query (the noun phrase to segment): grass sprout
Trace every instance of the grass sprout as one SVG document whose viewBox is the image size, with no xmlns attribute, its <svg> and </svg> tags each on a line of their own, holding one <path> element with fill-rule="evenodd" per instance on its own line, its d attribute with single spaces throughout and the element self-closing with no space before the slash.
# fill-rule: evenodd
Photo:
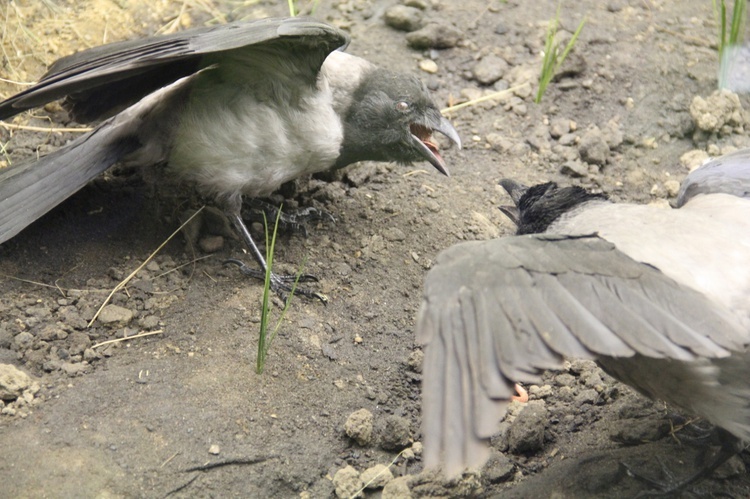
<svg viewBox="0 0 750 499">
<path fill-rule="evenodd" d="M 727 9 L 725 0 L 721 0 L 718 6 L 719 28 L 719 57 L 721 62 L 725 49 L 730 46 L 735 45 L 742 41 L 746 7 L 746 0 L 735 0 L 729 30 L 727 24 Z M 716 0 L 714 0 L 714 11 L 717 11 Z"/>
<path fill-rule="evenodd" d="M 301 10 L 298 5 L 299 4 L 298 0 L 287 0 L 290 16 L 294 17 L 300 14 Z M 310 15 L 314 14 L 319 4 L 319 0 L 313 0 L 310 2 L 309 13 Z"/>
<path fill-rule="evenodd" d="M 539 87 L 534 102 L 539 104 L 545 92 L 547 87 L 563 63 L 565 59 L 573 47 L 585 23 L 585 18 L 581 21 L 573 35 L 564 48 L 561 50 L 560 44 L 555 41 L 559 20 L 559 6 L 556 17 L 551 21 L 547 31 L 543 59 L 542 67 L 539 80 Z"/>
<path fill-rule="evenodd" d="M 262 374 L 270 346 L 277 334 L 294 296 L 296 288 L 304 268 L 304 260 L 297 273 L 288 298 L 277 322 L 273 329 L 269 332 L 270 310 L 270 295 L 274 292 L 271 288 L 271 279 L 275 245 L 282 208 L 280 207 L 278 211 L 272 233 L 270 233 L 270 240 L 267 220 L 264 212 L 264 221 L 266 244 L 266 267 L 263 292 L 261 316 L 256 363 L 256 374 Z"/>
</svg>

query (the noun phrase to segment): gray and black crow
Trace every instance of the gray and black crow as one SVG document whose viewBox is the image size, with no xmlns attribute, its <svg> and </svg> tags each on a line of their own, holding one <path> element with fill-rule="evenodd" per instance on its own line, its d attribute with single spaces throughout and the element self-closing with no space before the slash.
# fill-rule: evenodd
<svg viewBox="0 0 750 499">
<path fill-rule="evenodd" d="M 562 368 L 564 358 L 595 359 L 606 371 L 651 398 L 664 400 L 702 417 L 741 440 L 750 441 L 750 173 L 750 149 L 714 160 L 687 176 L 676 209 L 613 202 L 578 187 L 559 187 L 552 182 L 528 188 L 512 181 L 501 181 L 517 206 L 503 209 L 517 223 L 519 235 L 492 240 L 463 243 L 442 251 L 425 280 L 424 295 L 417 322 L 417 341 L 424 346 L 422 411 L 425 467 L 441 466 L 450 477 L 469 467 L 480 467 L 489 456 L 488 440 L 496 431 L 514 393 L 514 382 L 540 383 L 542 370 Z"/>
<path fill-rule="evenodd" d="M 442 174 L 448 174 L 431 132 L 438 131 L 460 146 L 459 135 L 434 104 L 423 85 L 416 77 L 381 68 L 339 50 L 348 44 L 348 36 L 329 25 L 306 18 L 273 18 L 194 29 L 174 34 L 100 46 L 57 60 L 39 83 L 0 103 L 0 120 L 60 98 L 72 117 L 80 123 L 105 120 L 88 134 L 36 162 L 25 163 L 0 171 L 0 243 L 9 239 L 117 162 L 137 166 L 164 165 L 166 176 L 194 183 L 202 193 L 213 196 L 224 209 L 256 260 L 265 269 L 265 261 L 246 228 L 240 214 L 243 196 L 259 197 L 270 194 L 283 183 L 306 174 L 343 167 L 362 160 L 408 162 L 427 160 Z M 289 288 L 274 277 L 274 288 Z"/>
</svg>

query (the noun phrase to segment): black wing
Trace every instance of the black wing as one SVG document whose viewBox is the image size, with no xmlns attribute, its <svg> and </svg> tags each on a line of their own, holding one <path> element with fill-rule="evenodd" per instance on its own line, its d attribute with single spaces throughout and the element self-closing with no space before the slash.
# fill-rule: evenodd
<svg viewBox="0 0 750 499">
<path fill-rule="evenodd" d="M 566 236 L 532 235 L 461 244 L 444 251 L 426 278 L 424 297 L 417 324 L 417 341 L 425 346 L 422 412 L 426 467 L 442 464 L 447 475 L 455 475 L 466 467 L 480 467 L 488 457 L 487 439 L 496 432 L 498 421 L 504 416 L 516 381 L 537 383 L 542 370 L 562 367 L 563 357 L 587 358 L 644 356 L 689 361 L 699 357 L 723 357 L 743 347 L 748 335 L 733 315 L 710 302 L 703 295 L 666 277 L 658 270 L 630 259 L 611 244 L 595 236 Z"/>
<path fill-rule="evenodd" d="M 330 52 L 348 43 L 348 37 L 342 32 L 326 24 L 307 18 L 269 18 L 261 20 L 198 28 L 168 35 L 110 44 L 83 51 L 61 59 L 54 63 L 38 84 L 0 103 L 0 119 L 5 119 L 26 110 L 67 96 L 66 106 L 77 121 L 84 123 L 104 118 L 136 102 L 159 88 L 214 64 L 222 64 L 222 57 L 239 51 L 250 55 L 247 63 L 251 63 L 253 51 L 276 54 L 281 60 L 289 61 L 284 70 L 294 70 L 301 81 L 314 82 L 324 60 Z M 273 67 L 259 67 L 258 71 L 272 71 Z"/>
<path fill-rule="evenodd" d="M 676 204 L 679 208 L 696 195 L 701 194 L 723 193 L 745 198 L 750 197 L 750 149 L 742 149 L 732 153 L 716 158 L 690 173 L 682 183 Z"/>
</svg>

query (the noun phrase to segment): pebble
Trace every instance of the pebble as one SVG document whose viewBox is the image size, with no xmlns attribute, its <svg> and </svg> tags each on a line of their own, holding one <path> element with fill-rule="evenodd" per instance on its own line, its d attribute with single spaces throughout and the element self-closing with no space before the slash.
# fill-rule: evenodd
<svg viewBox="0 0 750 499">
<path fill-rule="evenodd" d="M 454 48 L 463 37 L 463 33 L 451 24 L 443 23 L 435 23 L 433 22 L 416 31 L 407 34 L 406 37 L 407 42 L 411 48 L 419 50 L 432 48 L 439 49 Z"/>
<path fill-rule="evenodd" d="M 412 352 L 409 356 L 407 363 L 408 367 L 415 373 L 421 373 L 423 365 L 424 358 L 424 354 L 421 349 L 417 349 Z"/>
<path fill-rule="evenodd" d="M 560 168 L 560 172 L 573 178 L 579 178 L 587 176 L 589 171 L 587 166 L 577 160 L 571 160 L 573 161 L 568 161 L 562 164 Z"/>
<path fill-rule="evenodd" d="M 578 145 L 578 150 L 582 160 L 587 163 L 601 166 L 605 164 L 610 154 L 610 149 L 601 131 L 598 127 L 593 127 L 584 133 Z"/>
<path fill-rule="evenodd" d="M 508 434 L 508 445 L 511 452 L 516 453 L 533 453 L 542 449 L 544 444 L 545 425 L 548 418 L 548 411 L 541 403 L 529 402 L 517 416 L 511 424 Z"/>
<path fill-rule="evenodd" d="M 680 182 L 676 180 L 668 180 L 664 182 L 664 186 L 669 197 L 676 197 L 679 192 L 680 186 Z"/>
<path fill-rule="evenodd" d="M 107 304 L 102 310 L 98 318 L 99 322 L 106 324 L 116 323 L 127 324 L 133 317 L 133 312 L 126 308 L 117 305 Z"/>
<path fill-rule="evenodd" d="M 34 340 L 34 336 L 30 333 L 25 330 L 14 337 L 14 342 L 18 350 L 25 350 L 29 348 L 32 344 Z"/>
<path fill-rule="evenodd" d="M 434 74 L 438 72 L 439 68 L 436 62 L 430 59 L 424 59 L 419 61 L 419 68 L 423 71 L 430 74 Z"/>
<path fill-rule="evenodd" d="M 680 158 L 680 164 L 684 167 L 691 172 L 705 163 L 709 158 L 708 154 L 705 150 L 694 149 L 683 154 Z"/>
<path fill-rule="evenodd" d="M 381 495 L 381 499 L 410 499 L 413 497 L 409 487 L 410 475 L 398 477 L 389 482 L 384 488 Z"/>
<path fill-rule="evenodd" d="M 493 54 L 489 54 L 481 59 L 472 69 L 472 74 L 475 80 L 476 80 L 483 85 L 491 85 L 503 77 L 507 71 L 509 67 L 508 63 L 500 57 Z"/>
<path fill-rule="evenodd" d="M 373 441 L 373 422 L 374 418 L 372 414 L 369 410 L 363 408 L 352 413 L 347 419 L 344 425 L 344 430 L 347 436 L 355 441 L 362 446 L 367 446 Z"/>
<path fill-rule="evenodd" d="M 571 120 L 567 118 L 559 117 L 555 117 L 550 121 L 550 125 L 549 132 L 552 138 L 558 139 L 571 131 Z"/>
<path fill-rule="evenodd" d="M 482 471 L 482 475 L 491 483 L 495 484 L 507 481 L 512 478 L 515 470 L 515 466 L 508 457 L 501 453 L 495 453 L 489 460 Z"/>
<path fill-rule="evenodd" d="M 365 486 L 366 489 L 379 489 L 385 487 L 394 478 L 390 468 L 382 464 L 377 464 L 362 472 L 360 477 Z"/>
<path fill-rule="evenodd" d="M 217 444 L 213 444 L 209 447 L 208 452 L 210 454 L 215 455 L 219 455 L 220 453 L 220 446 Z"/>
<path fill-rule="evenodd" d="M 12 365 L 8 364 L 0 364 L 0 400 L 7 401 L 13 401 L 20 397 L 25 390 L 31 385 L 31 379 L 29 375 Z"/>
<path fill-rule="evenodd" d="M 731 127 L 737 127 L 745 124 L 742 108 L 738 95 L 725 89 L 716 91 L 706 98 L 700 96 L 696 96 L 691 103 L 689 108 L 690 114 L 697 128 L 706 132 L 713 133 L 723 132 L 723 128 L 726 124 Z"/>
<path fill-rule="evenodd" d="M 335 488 L 335 492 L 337 497 L 342 499 L 346 498 L 363 497 L 361 490 L 364 484 L 359 473 L 350 464 L 344 468 L 338 470 L 333 477 L 333 484 Z"/>
<path fill-rule="evenodd" d="M 386 418 L 384 426 L 380 433 L 380 447 L 385 450 L 400 450 L 409 445 L 410 435 L 410 424 L 408 420 L 402 417 L 391 415 Z"/>
<path fill-rule="evenodd" d="M 408 32 L 414 31 L 422 27 L 423 13 L 419 8 L 403 5 L 395 5 L 385 10 L 384 20 L 387 25 L 395 29 Z"/>
</svg>

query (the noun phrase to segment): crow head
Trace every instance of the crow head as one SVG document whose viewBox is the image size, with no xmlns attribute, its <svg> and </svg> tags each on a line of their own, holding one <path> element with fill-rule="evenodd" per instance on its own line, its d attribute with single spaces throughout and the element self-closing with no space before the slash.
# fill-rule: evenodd
<svg viewBox="0 0 750 499">
<path fill-rule="evenodd" d="M 559 187 L 554 181 L 529 187 L 509 179 L 502 179 L 500 184 L 512 198 L 515 206 L 501 206 L 500 210 L 516 224 L 518 235 L 542 233 L 562 215 L 569 212 L 578 206 L 589 201 L 607 199 L 606 195 L 591 193 L 579 186 Z"/>
<path fill-rule="evenodd" d="M 376 69 L 364 77 L 354 93 L 352 102 L 344 117 L 344 140 L 337 166 L 341 167 L 357 161 L 393 161 L 406 164 L 423 160 L 430 162 L 441 173 L 448 175 L 444 162 L 432 137 L 434 131 L 440 132 L 460 147 L 460 139 L 454 127 L 443 117 L 422 83 L 416 77 L 381 69 Z"/>
</svg>

